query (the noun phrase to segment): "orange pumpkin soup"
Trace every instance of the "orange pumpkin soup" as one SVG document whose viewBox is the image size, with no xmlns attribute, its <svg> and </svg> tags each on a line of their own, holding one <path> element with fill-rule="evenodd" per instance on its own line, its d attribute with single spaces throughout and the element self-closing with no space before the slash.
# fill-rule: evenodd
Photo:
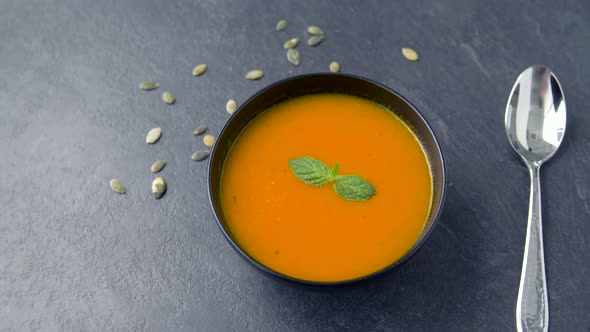
<svg viewBox="0 0 590 332">
<path fill-rule="evenodd" d="M 418 140 L 404 122 L 383 107 L 371 101 L 351 95 L 322 93 L 297 97 L 278 104 L 261 114 L 246 127 L 232 146 L 225 162 L 221 180 L 222 209 L 229 228 L 235 240 L 251 257 L 274 271 L 299 279 L 320 282 L 344 281 L 365 276 L 386 267 L 406 254 L 420 235 L 430 210 L 432 191 L 431 173 L 427 159 Z M 331 167 L 339 163 L 339 174 L 353 174 L 368 180 L 375 187 L 375 196 L 363 202 L 345 200 L 336 194 L 332 183 L 319 186 L 311 186 L 298 179 L 290 169 L 289 160 L 309 155 Z"/>
</svg>

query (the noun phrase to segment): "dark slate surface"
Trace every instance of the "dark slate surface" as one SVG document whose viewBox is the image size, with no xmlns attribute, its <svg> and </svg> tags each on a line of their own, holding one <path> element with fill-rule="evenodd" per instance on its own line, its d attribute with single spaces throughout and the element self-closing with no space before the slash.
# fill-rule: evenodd
<svg viewBox="0 0 590 332">
<path fill-rule="evenodd" d="M 527 171 L 510 149 L 503 128 L 503 112 L 510 88 L 519 72 L 531 64 L 544 63 L 554 70 L 563 84 L 568 107 L 568 126 L 563 147 L 543 171 L 543 209 L 551 326 L 553 331 L 581 331 L 590 328 L 590 129 L 589 94 L 590 80 L 590 1 L 410 1 L 401 3 L 369 1 L 73 1 L 0 1 L 0 150 L 3 155 L 0 198 L 0 331 L 234 331 L 369 331 L 513 331 L 514 313 L 525 235 L 529 189 Z M 378 80 L 403 94 L 421 110 L 441 140 L 449 172 L 448 199 L 440 222 L 424 248 L 404 267 L 376 279 L 341 289 L 309 289 L 266 278 L 242 261 L 221 236 L 208 207 L 206 188 L 206 164 L 190 161 L 190 154 L 200 146 L 191 131 L 204 122 L 217 134 L 226 120 L 225 103 L 230 96 L 240 102 L 269 83 L 297 74 L 324 71 L 333 58 L 341 63 L 343 71 Z M 288 37 L 303 36 L 306 25 L 319 24 L 326 33 L 326 41 L 315 49 L 300 45 L 302 64 L 294 68 L 285 61 L 282 44 Z M 163 173 L 169 184 L 168 194 L 160 202 L 151 198 L 149 164 L 158 159 L 169 160 Z M 162 140 L 152 147 L 144 143 L 145 133 L 157 125 L 164 129 Z M 107 181 L 116 176 L 128 186 L 127 196 L 112 194 Z M 243 80 L 244 72 L 257 66 L 265 70 L 267 75 L 257 83 Z M 400 48 L 407 45 L 419 51 L 421 61 L 412 64 L 401 57 Z M 139 81 L 156 79 L 163 87 L 151 94 L 137 90 Z M 208 74 L 195 80 L 190 72 L 197 63 L 208 63 Z M 159 96 L 168 89 L 178 97 L 175 106 L 165 106 Z M 273 29 L 279 18 L 288 18 L 289 28 L 278 34 Z"/>
</svg>

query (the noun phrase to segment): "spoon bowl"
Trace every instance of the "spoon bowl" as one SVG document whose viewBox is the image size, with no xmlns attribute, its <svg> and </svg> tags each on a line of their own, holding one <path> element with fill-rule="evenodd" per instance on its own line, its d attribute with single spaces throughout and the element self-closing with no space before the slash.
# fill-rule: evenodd
<svg viewBox="0 0 590 332">
<path fill-rule="evenodd" d="M 542 232 L 540 181 L 540 168 L 542 164 L 553 156 L 558 149 L 564 137 L 566 122 L 566 106 L 564 96 L 560 85 L 557 79 L 550 69 L 544 66 L 538 65 L 525 69 L 517 79 L 507 103 L 505 117 L 505 127 L 508 138 L 512 147 L 525 163 L 529 171 L 531 180 L 531 189 L 529 207 L 529 213 L 523 262 L 516 309 L 516 319 L 517 331 L 548 331 L 548 321 L 549 315 Z"/>
<path fill-rule="evenodd" d="M 548 67 L 536 65 L 526 69 L 518 78 L 510 94 L 505 115 L 505 123 L 506 133 L 513 148 L 525 162 L 531 162 L 539 165 L 553 156 L 559 147 L 564 136 L 566 123 L 566 105 L 560 83 Z"/>
</svg>

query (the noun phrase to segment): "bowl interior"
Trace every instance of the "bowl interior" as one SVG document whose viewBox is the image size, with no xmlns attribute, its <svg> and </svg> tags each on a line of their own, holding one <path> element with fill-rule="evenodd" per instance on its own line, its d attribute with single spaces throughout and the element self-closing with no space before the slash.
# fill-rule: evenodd
<svg viewBox="0 0 590 332">
<path fill-rule="evenodd" d="M 337 284 L 346 282 L 318 283 L 295 279 L 281 274 L 258 263 L 239 247 L 234 240 L 230 229 L 227 225 L 222 208 L 221 202 L 220 183 L 225 159 L 236 139 L 244 128 L 255 118 L 271 106 L 287 99 L 307 94 L 331 92 L 336 93 L 345 93 L 365 98 L 373 101 L 384 106 L 406 122 L 418 138 L 429 161 L 433 180 L 433 197 L 429 216 L 419 237 L 408 253 L 388 267 L 371 275 L 353 281 L 361 280 L 389 269 L 402 263 L 420 247 L 430 232 L 438 217 L 443 203 L 445 190 L 445 170 L 443 158 L 439 145 L 431 129 L 419 112 L 408 102 L 392 90 L 378 83 L 362 78 L 349 75 L 337 74 L 311 74 L 290 78 L 276 83 L 264 89 L 249 99 L 234 113 L 221 132 L 213 149 L 209 165 L 209 175 L 208 179 L 210 199 L 213 211 L 224 234 L 233 247 L 239 252 L 251 263 L 271 274 L 291 280 L 312 284 Z"/>
</svg>

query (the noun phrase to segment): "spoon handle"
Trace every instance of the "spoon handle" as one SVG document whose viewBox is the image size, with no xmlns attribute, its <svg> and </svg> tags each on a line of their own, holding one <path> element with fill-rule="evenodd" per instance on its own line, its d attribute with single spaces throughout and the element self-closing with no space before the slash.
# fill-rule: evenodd
<svg viewBox="0 0 590 332">
<path fill-rule="evenodd" d="M 541 206 L 540 179 L 539 173 L 540 165 L 529 165 L 529 169 L 531 178 L 531 188 L 527 231 L 525 249 L 520 282 L 518 296 L 516 314 L 517 331 L 521 332 L 532 331 L 548 331 L 548 302 L 544 258 L 542 229 Z"/>
</svg>

